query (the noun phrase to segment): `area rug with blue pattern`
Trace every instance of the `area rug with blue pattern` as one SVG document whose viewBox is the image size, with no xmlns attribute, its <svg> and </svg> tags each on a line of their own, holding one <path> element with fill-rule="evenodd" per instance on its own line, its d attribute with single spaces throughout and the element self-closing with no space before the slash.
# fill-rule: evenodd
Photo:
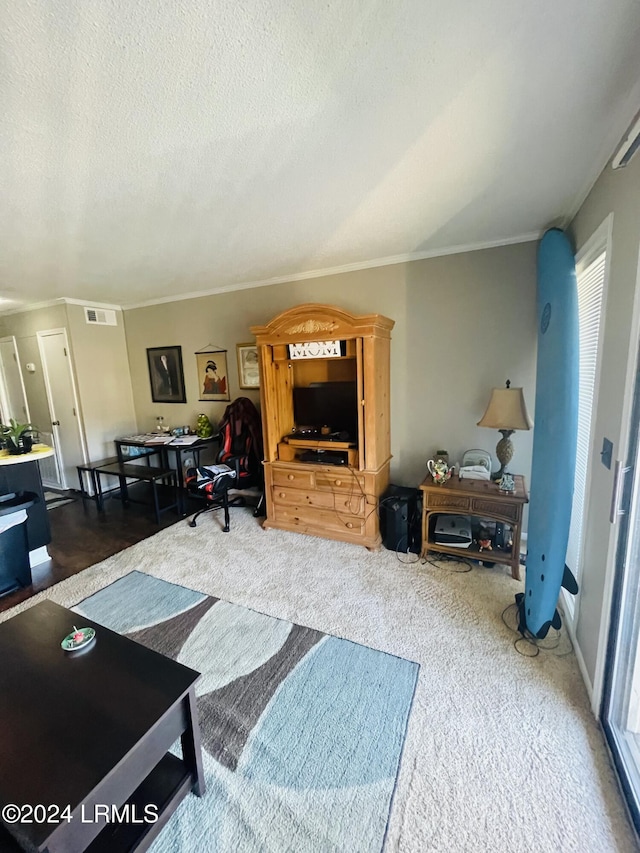
<svg viewBox="0 0 640 853">
<path fill-rule="evenodd" d="M 188 796 L 154 844 L 152 853 L 206 851 L 378 851 L 382 848 L 419 669 L 419 664 L 301 626 L 134 571 L 76 605 L 74 611 L 201 672 L 196 688 L 207 791 L 203 798 Z"/>
</svg>

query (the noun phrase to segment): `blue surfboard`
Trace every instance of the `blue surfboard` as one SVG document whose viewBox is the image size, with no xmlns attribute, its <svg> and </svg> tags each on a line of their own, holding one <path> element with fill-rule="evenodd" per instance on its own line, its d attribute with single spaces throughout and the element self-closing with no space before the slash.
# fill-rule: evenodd
<svg viewBox="0 0 640 853">
<path fill-rule="evenodd" d="M 579 367 L 579 337 L 577 289 L 574 254 L 565 233 L 558 229 L 550 229 L 543 237 L 538 250 L 537 287 L 538 343 L 535 413 L 525 586 L 525 593 L 517 596 L 520 612 L 520 631 L 524 627 L 537 638 L 545 637 L 550 626 L 560 627 L 560 618 L 556 609 L 561 585 L 575 593 L 578 587 L 565 563 L 571 515 L 575 468 L 577 437 Z"/>
</svg>

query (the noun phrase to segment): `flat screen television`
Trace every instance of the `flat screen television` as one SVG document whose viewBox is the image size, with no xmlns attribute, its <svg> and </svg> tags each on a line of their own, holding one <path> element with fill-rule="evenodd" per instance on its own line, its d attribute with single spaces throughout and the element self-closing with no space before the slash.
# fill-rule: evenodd
<svg viewBox="0 0 640 853">
<path fill-rule="evenodd" d="M 356 383 L 352 382 L 318 382 L 305 387 L 294 387 L 293 392 L 294 419 L 296 427 L 311 427 L 320 432 L 321 426 L 328 425 L 332 432 L 347 432 L 349 441 L 356 441 L 358 433 L 357 402 Z"/>
</svg>

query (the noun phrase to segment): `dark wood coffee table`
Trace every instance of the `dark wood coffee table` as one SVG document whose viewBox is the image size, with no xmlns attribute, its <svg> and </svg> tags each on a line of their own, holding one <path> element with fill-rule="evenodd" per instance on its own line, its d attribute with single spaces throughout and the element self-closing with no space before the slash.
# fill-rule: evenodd
<svg viewBox="0 0 640 853">
<path fill-rule="evenodd" d="M 200 796 L 205 793 L 195 692 L 198 673 L 47 600 L 0 624 L 0 810 L 11 803 L 21 808 L 21 818 L 37 805 L 46 809 L 46 821 L 41 807 L 31 815 L 34 822 L 12 822 L 4 812 L 0 838 L 0 848 L 72 853 L 95 851 L 146 850 L 189 790 Z M 75 625 L 95 627 L 97 638 L 85 648 L 67 654 L 59 644 Z M 180 737 L 182 746 L 182 761 L 167 751 Z M 109 813 L 110 823 L 96 805 L 119 809 Z M 68 805 L 68 820 L 59 818 Z M 151 822 L 157 809 L 158 820 Z"/>
</svg>

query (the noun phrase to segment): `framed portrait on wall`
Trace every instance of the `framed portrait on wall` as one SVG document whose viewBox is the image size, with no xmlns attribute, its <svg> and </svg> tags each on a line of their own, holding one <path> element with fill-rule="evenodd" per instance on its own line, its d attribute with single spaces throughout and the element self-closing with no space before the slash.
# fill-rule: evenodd
<svg viewBox="0 0 640 853">
<path fill-rule="evenodd" d="M 147 348 L 147 354 L 152 400 L 153 402 L 170 403 L 186 403 L 186 397 L 181 350 L 180 346 Z"/>
<path fill-rule="evenodd" d="M 199 396 L 200 401 L 230 401 L 226 351 L 220 350 L 195 353 L 197 365 Z"/>
<path fill-rule="evenodd" d="M 260 376 L 258 358 L 258 350 L 255 343 L 236 344 L 238 367 L 239 388 L 244 389 L 258 389 L 260 386 Z"/>
</svg>

